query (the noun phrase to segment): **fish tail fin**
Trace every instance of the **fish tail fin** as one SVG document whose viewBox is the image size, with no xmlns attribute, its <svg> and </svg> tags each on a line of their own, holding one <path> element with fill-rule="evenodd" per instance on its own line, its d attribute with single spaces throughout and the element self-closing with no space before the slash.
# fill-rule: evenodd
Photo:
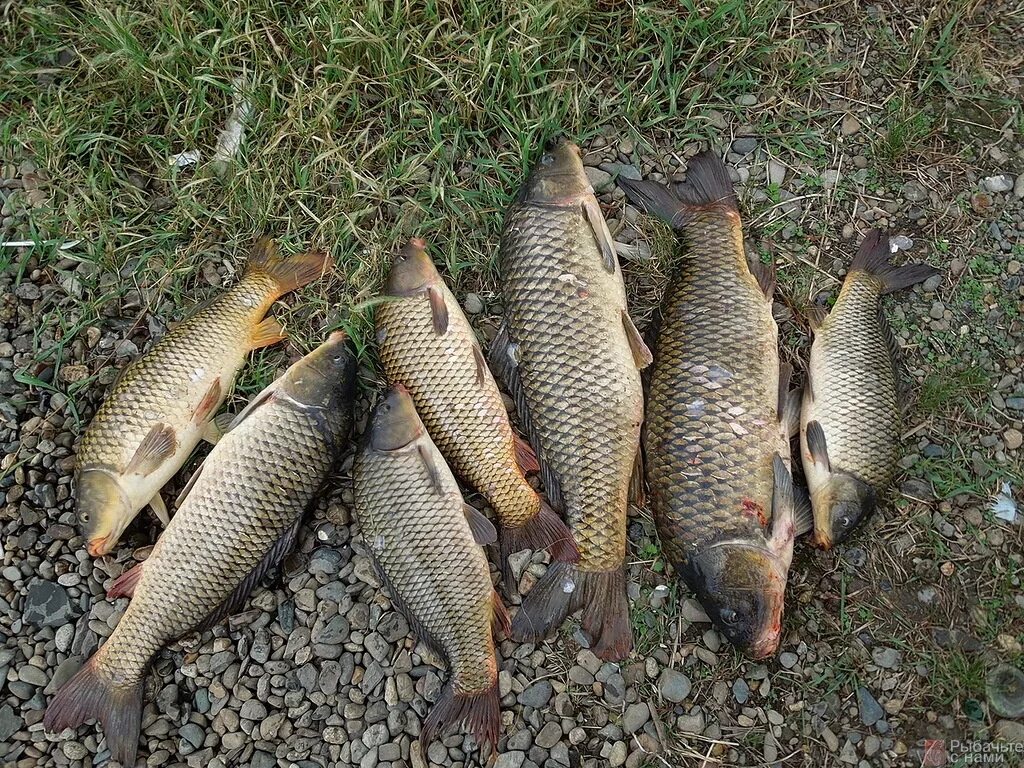
<svg viewBox="0 0 1024 768">
<path fill-rule="evenodd" d="M 323 251 L 308 252 L 288 257 L 282 256 L 276 244 L 271 238 L 264 236 L 257 241 L 252 250 L 245 272 L 246 276 L 258 274 L 269 277 L 276 285 L 279 296 L 303 286 L 319 278 L 331 269 L 330 255 Z"/>
<path fill-rule="evenodd" d="M 582 628 L 591 640 L 591 649 L 595 655 L 604 660 L 618 660 L 626 658 L 632 649 L 633 639 L 626 588 L 624 567 L 606 571 L 581 573 L 583 600 Z"/>
<path fill-rule="evenodd" d="M 500 563 L 503 580 L 507 590 L 512 591 L 515 586 L 514 575 L 509 564 L 510 554 L 526 549 L 537 550 L 544 549 L 548 551 L 553 560 L 574 563 L 579 560 L 579 551 L 570 531 L 562 519 L 542 498 L 537 514 L 523 525 L 504 527 L 500 539 Z"/>
<path fill-rule="evenodd" d="M 570 612 L 583 608 L 582 627 L 591 639 L 593 652 L 599 657 L 608 660 L 626 658 L 632 647 L 632 632 L 629 619 L 629 609 L 625 588 L 625 574 L 622 568 L 605 571 L 580 571 L 575 564 L 555 561 L 526 597 L 512 624 L 512 637 L 520 641 L 537 642 L 545 638 L 562 624 Z"/>
<path fill-rule="evenodd" d="M 131 686 L 115 686 L 99 668 L 99 655 L 94 655 L 56 694 L 47 709 L 44 718 L 44 728 L 49 731 L 59 731 L 69 727 L 73 728 L 92 718 L 100 720 L 113 759 L 125 765 L 134 765 L 140 733 L 144 677 Z"/>
<path fill-rule="evenodd" d="M 683 202 L 691 206 L 708 206 L 719 205 L 729 210 L 738 211 L 738 201 L 727 168 L 719 157 L 711 151 L 704 151 L 691 158 L 688 162 L 685 182 L 678 188 L 678 195 Z"/>
<path fill-rule="evenodd" d="M 464 723 L 467 729 L 474 737 L 481 748 L 486 743 L 490 744 L 492 752 L 496 750 L 501 727 L 499 688 L 496 674 L 492 685 L 484 690 L 472 692 L 456 692 L 453 682 L 449 682 L 444 688 L 439 699 L 423 724 L 419 739 L 421 754 L 425 754 L 427 747 L 435 735 L 444 729 Z"/>
<path fill-rule="evenodd" d="M 675 193 L 665 185 L 655 182 L 634 181 L 620 177 L 617 183 L 622 187 L 630 201 L 647 212 L 660 218 L 675 228 L 681 228 L 695 209 L 716 206 L 732 211 L 738 211 L 738 202 L 726 167 L 714 153 L 707 151 L 692 157 L 688 164 L 686 181 L 680 185 Z"/>
<path fill-rule="evenodd" d="M 939 270 L 929 265 L 920 263 L 896 266 L 890 262 L 891 254 L 888 237 L 877 228 L 868 232 L 850 266 L 850 272 L 859 271 L 872 275 L 882 282 L 882 294 L 898 292 L 938 274 Z"/>
</svg>

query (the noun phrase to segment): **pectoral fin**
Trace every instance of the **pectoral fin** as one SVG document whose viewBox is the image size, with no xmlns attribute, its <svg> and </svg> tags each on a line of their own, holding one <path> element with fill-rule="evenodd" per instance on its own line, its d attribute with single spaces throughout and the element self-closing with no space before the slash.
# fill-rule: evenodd
<svg viewBox="0 0 1024 768">
<path fill-rule="evenodd" d="M 596 242 L 601 253 L 605 270 L 610 273 L 615 273 L 617 263 L 613 240 L 597 199 L 593 195 L 589 195 L 584 198 L 582 206 L 583 213 L 594 235 Z"/>
<path fill-rule="evenodd" d="M 497 541 L 497 532 L 493 524 L 481 512 L 471 505 L 464 503 L 464 512 L 471 531 L 477 544 L 484 546 L 492 544 Z"/>
<path fill-rule="evenodd" d="M 800 422 L 800 410 L 802 394 L 802 389 L 789 390 L 793 370 L 791 364 L 785 363 L 780 366 L 777 412 L 782 432 L 787 439 L 791 438 L 798 433 Z"/>
<path fill-rule="evenodd" d="M 170 521 L 170 517 L 166 506 L 159 492 L 149 500 L 149 505 L 160 522 L 166 528 Z"/>
<path fill-rule="evenodd" d="M 427 290 L 427 294 L 430 305 L 433 323 L 433 327 L 436 335 L 443 336 L 447 331 L 449 323 L 448 309 L 446 305 L 443 291 L 437 286 L 430 286 Z"/>
<path fill-rule="evenodd" d="M 131 598 L 143 574 L 143 569 L 145 561 L 134 566 L 117 577 L 110 587 L 107 591 L 107 597 L 111 599 L 123 597 Z"/>
<path fill-rule="evenodd" d="M 813 512 L 812 504 L 808 492 L 804 488 L 794 487 L 794 523 L 796 536 L 801 536 L 812 531 L 814 527 Z"/>
<path fill-rule="evenodd" d="M 135 453 L 125 468 L 125 474 L 135 474 L 148 475 L 160 467 L 163 462 L 175 452 L 177 445 L 176 433 L 172 427 L 166 424 L 158 423 L 153 426 L 140 444 Z"/>
<path fill-rule="evenodd" d="M 443 493 L 443 486 L 441 480 L 440 474 L 433 458 L 424 444 L 420 443 L 417 448 L 421 460 L 430 478 L 431 482 L 435 489 L 439 494 Z"/>
<path fill-rule="evenodd" d="M 807 448 L 814 462 L 823 466 L 829 471 L 831 470 L 827 447 L 826 437 L 820 422 L 816 421 L 807 422 L 805 438 Z"/>
<path fill-rule="evenodd" d="M 624 308 L 621 313 L 623 325 L 633 358 L 636 367 L 641 370 L 650 365 L 653 361 L 653 356 L 650 350 L 644 341 L 642 336 L 627 312 Z"/>
</svg>

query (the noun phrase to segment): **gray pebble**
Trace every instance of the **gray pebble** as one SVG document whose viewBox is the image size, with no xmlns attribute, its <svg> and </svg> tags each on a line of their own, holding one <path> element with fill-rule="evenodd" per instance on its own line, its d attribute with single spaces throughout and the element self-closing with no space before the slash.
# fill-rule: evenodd
<svg viewBox="0 0 1024 768">
<path fill-rule="evenodd" d="M 686 699 L 690 692 L 691 688 L 691 683 L 688 677 L 680 671 L 673 669 L 664 669 L 661 674 L 658 681 L 658 686 L 661 696 L 666 700 L 675 703 L 680 703 Z"/>
<path fill-rule="evenodd" d="M 644 702 L 628 705 L 625 711 L 622 722 L 624 731 L 629 734 L 635 733 L 643 728 L 643 727 L 650 719 L 651 714 L 648 705 Z"/>
<path fill-rule="evenodd" d="M 884 717 L 884 711 L 878 702 L 868 689 L 862 686 L 857 691 L 858 706 L 861 722 L 866 726 L 874 725 Z"/>
<path fill-rule="evenodd" d="M 798 662 L 798 658 L 796 654 L 791 652 L 784 652 L 779 655 L 779 662 L 781 666 L 787 669 L 792 669 Z"/>
<path fill-rule="evenodd" d="M 537 708 L 542 708 L 546 706 L 552 695 L 553 691 L 551 683 L 547 680 L 542 680 L 526 688 L 519 697 L 519 702 L 525 706 Z"/>
<path fill-rule="evenodd" d="M 22 607 L 22 617 L 24 621 L 41 626 L 55 627 L 65 624 L 71 615 L 71 605 L 65 589 L 53 582 L 37 579 L 30 584 Z"/>
<path fill-rule="evenodd" d="M 735 700 L 741 705 L 746 703 L 749 698 L 750 692 L 749 686 L 743 678 L 737 678 L 732 685 L 732 689 Z"/>
</svg>

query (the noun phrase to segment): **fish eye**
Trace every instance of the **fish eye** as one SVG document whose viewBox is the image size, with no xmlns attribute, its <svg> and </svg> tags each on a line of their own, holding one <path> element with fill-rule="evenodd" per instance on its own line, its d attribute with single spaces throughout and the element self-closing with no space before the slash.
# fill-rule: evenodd
<svg viewBox="0 0 1024 768">
<path fill-rule="evenodd" d="M 850 526 L 851 522 L 850 517 L 845 515 L 840 518 L 839 522 L 841 527 L 845 529 Z"/>
<path fill-rule="evenodd" d="M 733 624 L 738 620 L 738 615 L 736 611 L 732 609 L 726 609 L 720 612 L 720 616 L 723 621 L 728 624 Z"/>
<path fill-rule="evenodd" d="M 541 159 L 541 164 L 545 166 L 551 166 L 554 162 L 554 156 L 549 153 L 545 153 Z"/>
<path fill-rule="evenodd" d="M 81 513 L 80 518 L 83 523 L 88 523 L 90 518 L 90 514 L 83 512 L 85 513 Z"/>
</svg>

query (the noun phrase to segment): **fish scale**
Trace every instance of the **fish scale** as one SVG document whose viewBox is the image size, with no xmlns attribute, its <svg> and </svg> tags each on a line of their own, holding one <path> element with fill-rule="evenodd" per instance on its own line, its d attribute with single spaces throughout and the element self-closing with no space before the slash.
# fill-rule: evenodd
<svg viewBox="0 0 1024 768">
<path fill-rule="evenodd" d="M 301 518 L 326 479 L 352 424 L 352 402 L 355 391 L 355 360 L 342 333 L 336 333 L 255 397 L 231 428 L 215 446 L 183 492 L 178 509 L 147 560 L 119 576 L 107 592 L 109 597 L 131 596 L 131 602 L 107 641 L 57 693 L 44 716 L 44 727 L 51 731 L 76 726 L 92 717 L 100 720 L 114 759 L 129 765 L 134 764 L 140 727 L 145 676 L 153 655 L 163 646 L 194 629 L 213 625 L 243 605 L 251 590 L 293 547 Z"/>
<path fill-rule="evenodd" d="M 333 455 L 323 436 L 318 418 L 285 404 L 274 403 L 264 407 L 259 420 L 245 420 L 231 432 L 230 455 L 220 451 L 215 461 L 204 463 L 202 473 L 144 565 L 145 575 L 115 632 L 101 650 L 104 668 L 117 669 L 128 685 L 141 679 L 154 652 L 200 623 L 230 595 L 237 585 L 258 565 L 266 552 L 303 514 L 330 467 Z"/>
<path fill-rule="evenodd" d="M 453 470 L 488 499 L 504 525 L 521 526 L 537 514 L 541 501 L 515 463 L 512 433 L 500 394 L 488 371 L 482 384 L 478 379 L 477 368 L 471 350 L 477 344 L 475 334 L 459 310 L 457 300 L 447 287 L 441 286 L 449 312 L 449 323 L 444 335 L 438 336 L 434 328 L 430 304 L 425 295 L 385 302 L 377 308 L 377 324 L 382 331 L 377 354 L 389 380 L 403 383 L 418 403 L 430 402 L 432 407 L 418 406 L 419 415 L 435 443 L 451 464 Z"/>
<path fill-rule="evenodd" d="M 878 317 L 881 310 L 882 282 L 866 273 L 858 273 L 845 282 L 835 308 L 816 331 L 809 367 L 812 379 L 813 399 L 808 406 L 806 419 L 820 421 L 825 432 L 830 460 L 836 466 L 855 471 L 864 480 L 880 490 L 891 483 L 899 456 L 901 424 L 893 362 L 882 324 L 868 320 Z"/>
<path fill-rule="evenodd" d="M 594 236 L 580 210 L 526 205 L 510 212 L 503 243 L 502 270 L 510 341 L 515 345 L 518 368 L 541 463 L 558 481 L 558 494 L 580 550 L 579 570 L 603 571 L 621 567 L 625 554 L 625 519 L 630 479 L 637 448 L 642 407 L 641 382 L 623 333 L 621 313 L 626 304 L 620 276 L 605 272 Z"/>
<path fill-rule="evenodd" d="M 480 691 L 489 687 L 497 673 L 491 629 L 493 589 L 484 550 L 474 542 L 463 514 L 461 494 L 450 472 L 443 477 L 444 491 L 438 494 L 419 454 L 414 450 L 378 457 L 363 453 L 356 464 L 358 522 L 364 538 L 399 597 L 447 656 L 456 692 Z"/>
<path fill-rule="evenodd" d="M 480 745 L 496 747 L 501 726 L 494 627 L 507 625 L 507 614 L 492 585 L 489 566 L 481 545 L 495 543 L 495 528 L 477 510 L 465 504 L 454 476 L 424 427 L 407 388 L 397 383 L 374 411 L 365 441 L 354 463 L 355 509 L 360 531 L 395 606 L 405 615 L 418 637 L 446 660 L 451 675 L 420 731 L 420 750 L 423 754 L 434 733 L 450 725 L 465 723 Z"/>
<path fill-rule="evenodd" d="M 76 455 L 77 466 L 105 465 L 122 472 L 155 420 L 162 420 L 182 430 L 216 378 L 227 371 L 232 379 L 244 362 L 250 348 L 239 343 L 262 318 L 273 302 L 277 287 L 269 277 L 257 274 L 245 278 L 202 312 L 184 321 L 155 345 L 151 351 L 127 368 L 100 408 L 82 440 Z M 146 385 L 142 388 L 136 387 L 139 380 Z"/>
<path fill-rule="evenodd" d="M 762 290 L 747 268 L 722 254 L 736 254 L 736 240 L 740 225 L 737 215 L 708 213 L 697 215 L 687 232 L 695 246 L 681 263 L 664 299 L 649 391 L 646 428 L 646 457 L 652 507 L 667 556 L 674 562 L 685 564 L 691 550 L 714 540 L 737 535 L 764 540 L 764 525 L 771 519 L 774 453 L 788 456 L 788 444 L 782 437 L 777 418 L 778 377 L 777 328 Z"/>
</svg>

